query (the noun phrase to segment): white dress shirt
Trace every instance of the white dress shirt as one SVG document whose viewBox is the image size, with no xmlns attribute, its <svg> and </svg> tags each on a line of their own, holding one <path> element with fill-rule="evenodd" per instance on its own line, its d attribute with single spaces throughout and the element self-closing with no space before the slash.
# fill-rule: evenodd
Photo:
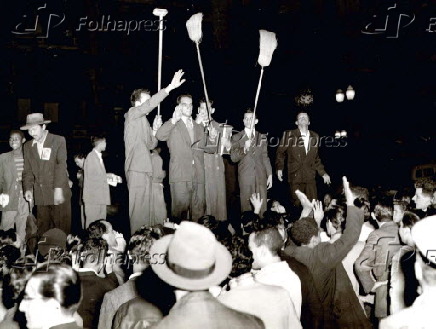
<svg viewBox="0 0 436 329">
<path fill-rule="evenodd" d="M 42 154 L 43 148 L 43 146 L 46 138 L 48 134 L 48 132 L 46 129 L 43 133 L 44 135 L 41 141 L 36 141 L 34 138 L 32 142 L 32 148 L 36 142 L 37 145 L 37 148 L 40 159 Z"/>
<path fill-rule="evenodd" d="M 300 129 L 301 138 L 303 139 L 303 140 L 306 153 L 307 154 L 309 150 L 309 143 L 310 137 L 310 133 L 308 130 L 307 133 L 303 134 Z"/>
<path fill-rule="evenodd" d="M 264 267 L 258 271 L 254 273 L 255 280 L 259 282 L 264 284 L 278 286 L 283 288 L 287 290 L 294 305 L 296 313 L 299 320 L 301 316 L 302 295 L 301 290 L 301 282 L 298 276 L 296 275 L 285 261 L 281 261 L 279 262 L 270 264 Z"/>
</svg>

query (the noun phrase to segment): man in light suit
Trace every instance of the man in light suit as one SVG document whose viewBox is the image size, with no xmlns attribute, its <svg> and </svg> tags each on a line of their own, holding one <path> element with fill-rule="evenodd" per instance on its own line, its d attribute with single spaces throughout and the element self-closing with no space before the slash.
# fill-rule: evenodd
<svg viewBox="0 0 436 329">
<path fill-rule="evenodd" d="M 111 204 L 110 197 L 110 189 L 108 184 L 108 180 L 104 164 L 102 158 L 102 154 L 106 149 L 106 139 L 101 136 L 92 136 L 91 139 L 93 145 L 93 149 L 87 156 L 84 163 L 84 175 L 83 198 L 86 223 L 84 229 L 88 228 L 91 223 L 100 219 L 106 219 L 107 213 L 107 206 Z"/>
<path fill-rule="evenodd" d="M 66 160 L 67 159 L 66 142 L 64 137 L 49 133 L 46 129 L 46 124 L 52 122 L 48 120 L 44 120 L 42 113 L 32 113 L 27 116 L 26 121 L 26 125 L 19 128 L 22 130 L 28 130 L 29 134 L 33 139 L 24 144 L 24 159 L 23 182 L 24 197 L 29 202 L 37 206 L 37 216 L 38 236 L 42 236 L 43 233 L 52 228 L 59 228 L 69 235 L 71 227 L 71 191 L 69 185 Z"/>
<path fill-rule="evenodd" d="M 214 145 L 217 135 L 217 131 L 212 127 L 208 139 L 204 131 L 204 128 L 192 119 L 192 96 L 188 95 L 180 95 L 177 100 L 178 105 L 176 107 L 172 118 L 163 124 L 156 133 L 156 137 L 162 141 L 167 141 L 171 157 L 169 169 L 169 180 L 171 192 L 172 206 L 172 216 L 184 220 L 188 219 L 196 221 L 205 214 L 205 182 L 204 159 L 204 152 L 209 151 L 205 145 Z M 210 152 L 213 152 L 212 146 Z"/>
<path fill-rule="evenodd" d="M 182 77 L 184 72 L 180 69 L 174 76 L 170 84 L 151 97 L 150 92 L 145 89 L 138 89 L 134 90 L 131 96 L 131 100 L 132 106 L 125 115 L 124 133 L 125 153 L 125 172 L 129 193 L 129 212 L 131 232 L 132 234 L 143 225 L 148 223 L 150 216 L 150 210 L 152 178 L 152 164 L 150 151 L 156 147 L 158 142 L 155 136 L 157 129 L 163 124 L 160 116 L 155 117 L 152 129 L 146 116 L 168 96 L 169 92 L 183 84 L 185 80 Z"/>
<path fill-rule="evenodd" d="M 299 190 L 305 194 L 309 200 L 317 199 L 317 190 L 315 177 L 317 172 L 323 179 L 325 184 L 330 184 L 330 177 L 326 172 L 318 154 L 318 149 L 320 142 L 319 135 L 307 128 L 310 124 L 308 113 L 302 112 L 297 115 L 297 119 L 295 123 L 299 129 L 285 131 L 278 147 L 276 158 L 276 168 L 279 181 L 283 181 L 283 172 L 286 158 L 287 158 L 288 180 L 290 187 L 290 191 L 291 199 L 294 205 L 300 205 L 294 190 Z"/>
<path fill-rule="evenodd" d="M 253 193 L 260 193 L 260 198 L 264 200 L 261 207 L 260 216 L 266 211 L 267 189 L 272 188 L 272 169 L 267 150 L 267 140 L 265 136 L 254 130 L 254 128 L 258 121 L 254 116 L 253 110 L 248 109 L 244 115 L 244 130 L 232 136 L 231 159 L 233 162 L 238 163 L 238 178 L 240 189 L 241 212 L 250 211 L 251 207 L 250 198 Z M 252 126 L 252 120 L 254 120 L 254 124 Z"/>
<path fill-rule="evenodd" d="M 393 256 L 397 253 L 401 246 L 399 235 L 399 227 L 392 219 L 393 214 L 392 201 L 388 200 L 380 199 L 374 210 L 377 220 L 380 224 L 380 228 L 374 231 L 369 235 L 364 248 L 355 263 L 355 269 L 356 273 L 365 293 L 375 292 L 375 316 L 379 319 L 385 318 L 388 314 L 388 285 L 389 271 Z"/>
<path fill-rule="evenodd" d="M 4 193 L 9 196 L 9 201 L 8 205 L 0 206 L 2 214 L 0 229 L 4 230 L 13 229 L 15 224 L 17 236 L 21 242 L 24 242 L 26 233 L 26 222 L 29 212 L 29 208 L 28 204 L 24 198 L 22 187 L 22 173 L 24 165 L 23 148 L 22 146 L 26 140 L 23 133 L 20 131 L 11 131 L 9 140 L 9 144 L 12 149 L 12 151 L 0 155 L 0 194 Z"/>
<path fill-rule="evenodd" d="M 256 329 L 264 328 L 263 322 L 257 317 L 229 308 L 217 300 L 209 291 L 210 287 L 217 286 L 230 274 L 232 267 L 232 257 L 227 248 L 217 241 L 213 233 L 202 225 L 184 220 L 174 234 L 165 236 L 154 243 L 149 252 L 153 255 L 167 255 L 167 261 L 151 263 L 152 269 L 161 279 L 177 289 L 175 292 L 177 301 L 167 316 L 158 323 L 155 329 L 176 329 L 180 328 L 201 329 L 207 328 L 224 329 L 243 329 L 247 328 Z"/>
</svg>

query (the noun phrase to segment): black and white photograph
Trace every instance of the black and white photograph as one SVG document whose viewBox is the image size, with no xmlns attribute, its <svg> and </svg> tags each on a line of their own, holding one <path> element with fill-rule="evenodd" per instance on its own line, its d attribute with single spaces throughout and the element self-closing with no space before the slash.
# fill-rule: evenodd
<svg viewBox="0 0 436 329">
<path fill-rule="evenodd" d="M 435 329 L 436 281 L 436 37 L 436 1 L 428 0 L 19 0 L 1 2 L 0 39 L 0 96 L 3 102 L 0 113 L 0 329 L 145 329 Z"/>
</svg>

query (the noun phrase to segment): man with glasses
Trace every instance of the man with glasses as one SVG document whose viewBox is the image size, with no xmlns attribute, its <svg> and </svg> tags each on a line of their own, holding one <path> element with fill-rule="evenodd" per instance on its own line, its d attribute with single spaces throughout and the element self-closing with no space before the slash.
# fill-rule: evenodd
<svg viewBox="0 0 436 329">
<path fill-rule="evenodd" d="M 203 127 L 192 119 L 192 95 L 180 95 L 177 100 L 177 105 L 171 119 L 164 123 L 159 129 L 156 134 L 157 139 L 163 141 L 167 142 L 171 157 L 169 169 L 169 179 L 172 203 L 172 216 L 182 220 L 191 220 L 196 221 L 205 214 L 205 183 L 204 160 L 204 152 L 207 151 L 206 145 L 213 145 L 217 136 L 217 131 L 212 127 L 207 139 Z M 212 149 L 207 152 L 213 152 Z"/>
</svg>

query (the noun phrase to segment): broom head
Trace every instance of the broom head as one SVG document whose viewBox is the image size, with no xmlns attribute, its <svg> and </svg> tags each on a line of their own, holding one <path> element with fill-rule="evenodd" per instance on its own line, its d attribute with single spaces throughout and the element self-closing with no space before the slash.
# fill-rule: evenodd
<svg viewBox="0 0 436 329">
<path fill-rule="evenodd" d="M 258 59 L 258 62 L 262 67 L 267 66 L 269 66 L 271 62 L 273 53 L 274 51 L 277 47 L 277 42 L 276 35 L 274 32 L 270 32 L 265 30 L 260 30 L 260 47 L 259 45 L 260 51 Z"/>
<path fill-rule="evenodd" d="M 198 13 L 191 16 L 191 17 L 186 23 L 187 30 L 190 38 L 193 42 L 198 43 L 201 41 L 202 35 L 202 21 L 203 15 L 202 13 Z"/>
</svg>

